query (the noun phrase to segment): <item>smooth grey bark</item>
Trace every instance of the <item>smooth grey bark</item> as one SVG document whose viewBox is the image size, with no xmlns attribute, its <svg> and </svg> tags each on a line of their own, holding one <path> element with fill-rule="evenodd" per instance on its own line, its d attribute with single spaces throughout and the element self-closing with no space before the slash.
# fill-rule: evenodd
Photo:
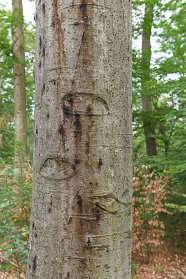
<svg viewBox="0 0 186 279">
<path fill-rule="evenodd" d="M 67 278 L 90 279 L 131 279 L 131 179 L 132 167 L 131 94 L 131 3 L 127 0 L 119 0 L 115 3 L 110 0 L 81 1 L 77 0 L 48 0 L 42 1 L 36 0 L 36 51 L 35 74 L 35 130 L 34 171 L 28 264 L 26 279 L 63 279 Z"/>
<path fill-rule="evenodd" d="M 15 163 L 15 168 L 19 168 L 21 166 L 25 159 L 27 143 L 27 125 L 26 102 L 26 98 L 25 65 L 24 40 L 23 27 L 23 11 L 22 0 L 12 0 L 12 11 L 13 15 L 12 32 L 13 44 L 14 66 L 14 106 L 15 128 L 15 149 L 14 151 L 15 155 L 14 159 Z"/>
<path fill-rule="evenodd" d="M 143 26 L 142 37 L 142 67 L 141 78 L 142 100 L 143 122 L 144 130 L 147 156 L 150 156 L 157 155 L 157 151 L 155 135 L 155 130 L 153 126 L 152 115 L 152 107 L 151 98 L 148 94 L 148 88 L 147 83 L 150 79 L 150 72 L 151 50 L 151 33 L 153 21 L 153 15 L 154 3 L 151 3 L 147 1 L 145 5 L 145 10 Z"/>
</svg>

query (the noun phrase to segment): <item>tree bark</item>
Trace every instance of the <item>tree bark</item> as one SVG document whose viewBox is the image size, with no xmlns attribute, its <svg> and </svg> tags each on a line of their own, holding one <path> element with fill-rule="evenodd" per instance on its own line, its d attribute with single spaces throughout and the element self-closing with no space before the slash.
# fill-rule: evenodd
<svg viewBox="0 0 186 279">
<path fill-rule="evenodd" d="M 90 279 L 128 279 L 132 276 L 130 272 L 131 260 L 131 182 L 132 163 L 131 98 L 131 2 L 120 0 L 115 3 L 110 0 L 105 1 L 101 0 L 71 0 L 48 0 L 42 1 L 36 0 L 36 51 L 35 74 L 36 89 L 35 102 L 35 137 L 34 160 L 34 176 L 30 232 L 28 266 L 26 278 L 49 279 L 63 279 L 67 278 Z"/>
<path fill-rule="evenodd" d="M 12 26 L 13 49 L 14 61 L 14 102 L 15 124 L 15 168 L 19 167 L 23 162 L 25 158 L 26 153 L 27 139 L 27 125 L 26 102 L 26 93 L 25 70 L 25 60 L 24 45 L 23 22 L 23 11 L 22 0 L 12 0 L 13 23 Z"/>
<path fill-rule="evenodd" d="M 150 156 L 157 155 L 156 141 L 155 136 L 155 130 L 152 123 L 152 109 L 151 98 L 148 94 L 148 88 L 147 83 L 150 79 L 150 72 L 151 50 L 151 41 L 150 43 L 151 36 L 151 32 L 153 21 L 153 14 L 154 4 L 150 3 L 146 3 L 145 8 L 144 21 L 143 25 L 142 40 L 142 74 L 141 78 L 142 98 L 142 102 L 143 120 L 144 132 L 145 136 L 146 150 L 147 156 Z"/>
</svg>

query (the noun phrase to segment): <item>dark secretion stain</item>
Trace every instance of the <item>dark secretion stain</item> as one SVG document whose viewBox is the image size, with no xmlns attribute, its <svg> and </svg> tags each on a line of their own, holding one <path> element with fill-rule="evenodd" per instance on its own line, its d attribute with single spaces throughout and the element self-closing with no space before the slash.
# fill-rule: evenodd
<svg viewBox="0 0 186 279">
<path fill-rule="evenodd" d="M 35 256 L 33 260 L 32 270 L 34 274 L 37 267 L 37 257 Z"/>
<path fill-rule="evenodd" d="M 79 195 L 77 197 L 78 199 L 77 203 L 80 210 L 81 213 L 82 211 L 82 206 L 83 202 L 81 196 Z"/>
</svg>

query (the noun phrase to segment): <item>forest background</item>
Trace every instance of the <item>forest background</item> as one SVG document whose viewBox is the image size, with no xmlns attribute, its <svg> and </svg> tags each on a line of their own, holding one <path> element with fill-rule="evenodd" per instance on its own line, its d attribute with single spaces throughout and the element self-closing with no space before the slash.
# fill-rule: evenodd
<svg viewBox="0 0 186 279">
<path fill-rule="evenodd" d="M 185 44 L 185 3 L 181 0 L 141 0 L 133 2 L 133 137 L 134 160 L 133 181 L 133 250 L 132 271 L 134 279 L 147 278 L 185 278 L 184 261 L 186 211 L 185 200 L 186 195 L 185 188 L 186 175 L 185 144 L 186 103 L 185 94 L 185 66 L 184 62 Z M 12 11 L 1 5 L 0 10 L 0 212 L 1 216 L 0 225 L 0 263 L 1 267 L 0 278 L 24 278 L 26 265 L 31 199 L 32 169 L 33 139 L 34 80 L 33 73 L 35 42 L 35 32 L 34 23 L 25 21 L 21 21 L 24 33 L 24 51 L 25 55 L 27 132 L 26 153 L 23 160 L 19 158 L 19 175 L 15 174 L 15 159 L 22 154 L 25 143 L 20 141 L 15 143 L 14 79 L 14 70 L 15 57 L 13 49 L 12 27 L 15 21 Z"/>
</svg>

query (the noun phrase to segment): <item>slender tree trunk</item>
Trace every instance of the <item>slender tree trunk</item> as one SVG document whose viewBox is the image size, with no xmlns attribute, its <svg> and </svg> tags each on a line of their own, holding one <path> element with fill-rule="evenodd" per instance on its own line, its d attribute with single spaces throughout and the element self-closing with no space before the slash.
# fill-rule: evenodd
<svg viewBox="0 0 186 279">
<path fill-rule="evenodd" d="M 68 278 L 89 279 L 130 279 L 131 251 L 131 167 L 132 156 L 131 138 L 132 134 L 131 129 L 131 3 L 127 0 L 119 0 L 115 3 L 111 0 L 81 0 L 48 0 L 42 1 L 36 0 L 36 52 L 35 75 L 36 85 L 35 108 L 35 129 L 34 176 L 30 233 L 27 279 L 63 279 Z"/>
<path fill-rule="evenodd" d="M 157 154 L 157 152 L 155 136 L 155 130 L 153 126 L 151 112 L 152 114 L 152 109 L 151 98 L 148 94 L 148 88 L 147 83 L 150 79 L 150 72 L 151 50 L 151 41 L 150 43 L 151 36 L 151 32 L 153 21 L 153 12 L 154 4 L 150 3 L 147 2 L 145 8 L 144 22 L 143 26 L 142 39 L 142 74 L 141 78 L 142 98 L 143 123 L 145 136 L 146 148 L 146 152 L 148 156 L 158 155 Z"/>
<path fill-rule="evenodd" d="M 12 0 L 13 21 L 12 28 L 13 45 L 14 63 L 14 102 L 15 124 L 15 168 L 19 168 L 22 164 L 25 158 L 26 153 L 27 137 L 27 121 L 26 106 L 25 71 L 25 62 L 24 45 L 23 22 L 23 13 L 22 0 Z"/>
</svg>

